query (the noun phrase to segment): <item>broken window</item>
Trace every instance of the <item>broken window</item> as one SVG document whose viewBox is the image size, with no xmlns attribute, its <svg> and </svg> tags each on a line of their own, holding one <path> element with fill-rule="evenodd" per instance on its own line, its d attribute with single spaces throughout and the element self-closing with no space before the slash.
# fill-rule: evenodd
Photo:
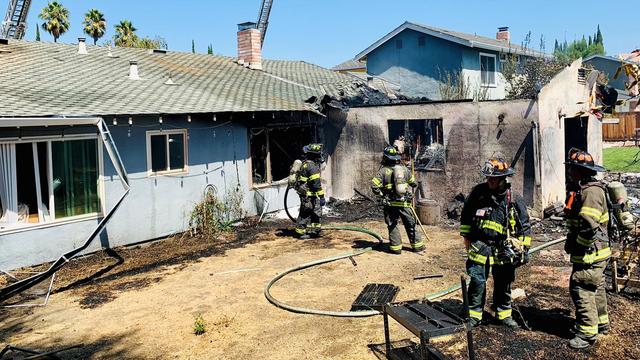
<svg viewBox="0 0 640 360">
<path fill-rule="evenodd" d="M 415 169 L 427 171 L 432 170 L 444 170 L 446 155 L 444 146 L 443 127 L 443 123 L 442 119 L 428 119 L 424 120 L 388 120 L 389 139 L 389 143 L 396 146 L 401 154 L 404 161 L 408 163 L 413 159 Z"/>
<path fill-rule="evenodd" d="M 286 179 L 289 174 L 289 169 L 292 163 L 301 156 L 303 146 L 313 141 L 313 136 L 312 127 L 307 126 L 303 127 L 269 128 L 257 128 L 251 129 L 250 136 L 250 142 L 252 166 L 252 179 L 254 185 L 267 184 L 275 183 Z"/>
<path fill-rule="evenodd" d="M 187 171 L 187 130 L 167 130 L 163 131 L 151 131 L 147 132 L 147 145 L 148 173 L 151 175 L 173 172 L 182 172 Z"/>
<path fill-rule="evenodd" d="M 99 170 L 98 165 L 98 143 L 96 138 L 60 141 L 56 140 L 21 141 L 17 143 L 6 143 L 0 144 L 0 215 L 0 229 L 14 228 L 28 224 L 38 224 L 81 215 L 100 213 L 100 202 L 98 191 Z"/>
<path fill-rule="evenodd" d="M 496 69 L 496 56 L 491 54 L 485 54 L 481 53 L 480 56 L 481 83 L 481 85 L 486 86 L 496 86 L 496 77 L 495 73 Z"/>
</svg>

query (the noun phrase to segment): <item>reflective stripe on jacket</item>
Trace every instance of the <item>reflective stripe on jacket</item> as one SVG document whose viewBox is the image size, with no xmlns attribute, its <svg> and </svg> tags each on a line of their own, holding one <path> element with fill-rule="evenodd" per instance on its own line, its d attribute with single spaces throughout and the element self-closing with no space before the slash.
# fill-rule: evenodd
<svg viewBox="0 0 640 360">
<path fill-rule="evenodd" d="M 376 176 L 371 179 L 372 184 L 371 187 L 373 193 L 379 196 L 386 197 L 390 201 L 390 206 L 397 207 L 412 207 L 412 202 L 400 197 L 396 192 L 394 188 L 394 166 L 382 166 Z M 413 187 L 417 186 L 414 178 L 407 167 L 402 165 L 394 165 L 397 166 L 402 166 L 407 184 Z"/>
<path fill-rule="evenodd" d="M 521 196 L 512 191 L 509 208 L 509 214 L 507 214 L 507 191 L 501 194 L 496 194 L 488 188 L 487 183 L 482 183 L 473 188 L 470 194 L 467 198 L 462 212 L 460 230 L 461 235 L 470 239 L 472 243 L 468 252 L 468 260 L 485 265 L 488 259 L 490 264 L 505 264 L 493 256 L 496 251 L 497 246 L 509 236 L 514 237 L 521 241 L 526 251 L 531 245 L 531 230 L 529 218 L 524 200 Z M 477 215 L 478 210 L 489 214 L 482 216 Z"/>
<path fill-rule="evenodd" d="M 584 185 L 579 189 L 578 194 L 574 199 L 570 209 L 565 209 L 566 218 L 565 223 L 568 231 L 567 240 L 567 248 L 569 249 L 572 263 L 585 264 L 591 264 L 600 262 L 608 259 L 611 255 L 611 250 L 608 243 L 607 230 L 609 215 L 604 186 L 601 182 L 594 180 Z"/>
<path fill-rule="evenodd" d="M 299 192 L 301 196 L 312 197 L 324 197 L 325 194 L 322 188 L 319 164 L 311 160 L 305 160 L 302 165 L 298 174 L 298 181 L 297 188 L 303 190 Z"/>
</svg>

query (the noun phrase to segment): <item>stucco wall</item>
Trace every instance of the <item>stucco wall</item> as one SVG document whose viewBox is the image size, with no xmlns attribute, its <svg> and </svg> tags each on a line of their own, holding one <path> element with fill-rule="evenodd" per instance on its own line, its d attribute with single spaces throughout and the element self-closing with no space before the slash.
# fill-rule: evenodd
<svg viewBox="0 0 640 360">
<path fill-rule="evenodd" d="M 433 100 L 441 99 L 439 87 L 440 80 L 445 73 L 457 74 L 460 70 L 471 85 L 472 90 L 469 96 L 473 97 L 480 88 L 480 63 L 479 56 L 480 52 L 496 55 L 496 86 L 486 88 L 488 99 L 503 99 L 505 92 L 505 83 L 500 71 L 501 66 L 497 52 L 473 49 L 448 41 L 418 32 L 414 30 L 406 29 L 367 55 L 367 73 L 375 75 L 401 86 L 400 92 L 413 97 L 426 97 Z M 425 46 L 419 46 L 419 40 L 421 36 L 425 36 Z M 402 49 L 397 49 L 397 40 L 402 40 Z"/>
<path fill-rule="evenodd" d="M 541 206 L 544 207 L 556 201 L 565 201 L 565 167 L 563 163 L 565 159 L 565 119 L 575 117 L 578 113 L 588 109 L 586 102 L 588 95 L 588 90 L 586 86 L 578 82 L 578 70 L 581 65 L 581 60 L 577 60 L 562 71 L 547 85 L 539 93 L 539 130 L 540 136 L 539 143 L 541 180 Z M 588 150 L 598 163 L 602 164 L 602 129 L 601 122 L 588 113 L 581 116 L 588 116 Z"/>
<path fill-rule="evenodd" d="M 191 124 L 182 117 L 165 116 L 163 129 L 188 128 L 188 156 L 189 170 L 188 174 L 148 177 L 147 172 L 146 131 L 161 128 L 156 118 L 134 118 L 134 126 L 130 128 L 125 123 L 115 127 L 109 122 L 110 130 L 130 177 L 131 191 L 111 220 L 100 238 L 94 242 L 86 252 L 91 252 L 101 248 L 135 243 L 158 238 L 184 231 L 188 228 L 189 216 L 194 205 L 202 199 L 203 191 L 207 184 L 215 185 L 220 195 L 238 188 L 244 197 L 243 208 L 250 215 L 261 213 L 266 203 L 264 199 L 269 199 L 267 212 L 282 209 L 285 185 L 264 187 L 256 191 L 250 187 L 250 166 L 248 132 L 244 125 L 236 124 L 223 125 L 215 129 L 208 128 L 217 125 L 209 121 L 199 121 L 196 117 Z M 97 218 L 65 224 L 50 224 L 46 226 L 0 234 L 0 269 L 6 270 L 50 261 L 62 254 L 82 244 L 97 224 Z M 105 151 L 104 158 L 104 175 L 102 179 L 105 190 L 104 202 L 108 211 L 124 191 Z M 294 195 L 289 202 L 293 207 L 299 203 Z"/>
<path fill-rule="evenodd" d="M 334 197 L 347 198 L 353 195 L 353 188 L 368 192 L 371 178 L 379 168 L 382 150 L 388 141 L 388 120 L 399 119 L 443 119 L 443 129 L 447 163 L 444 172 L 416 172 L 416 179 L 426 185 L 427 197 L 434 199 L 445 205 L 458 193 L 468 194 L 473 186 L 484 179 L 479 172 L 486 159 L 500 153 L 509 160 L 517 158 L 515 167 L 518 172 L 512 179 L 515 189 L 524 195 L 529 203 L 533 204 L 537 195 L 533 167 L 533 144 L 531 132 L 531 122 L 537 121 L 537 107 L 530 101 L 463 102 L 351 108 L 348 113 L 334 112 L 329 115 L 330 126 L 325 127 L 326 136 L 335 136 L 339 139 L 332 157 L 332 175 Z M 500 114 L 504 120 L 499 122 Z"/>
</svg>

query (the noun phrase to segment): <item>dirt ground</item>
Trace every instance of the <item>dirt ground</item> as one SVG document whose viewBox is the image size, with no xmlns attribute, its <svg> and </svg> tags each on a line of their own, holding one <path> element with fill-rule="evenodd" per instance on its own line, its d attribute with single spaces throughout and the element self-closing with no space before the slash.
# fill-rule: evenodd
<svg viewBox="0 0 640 360">
<path fill-rule="evenodd" d="M 271 305 L 263 295 L 264 287 L 271 278 L 286 269 L 306 262 L 376 245 L 377 241 L 365 235 L 340 231 L 328 232 L 320 239 L 302 241 L 291 238 L 284 222 L 270 222 L 258 226 L 246 225 L 216 240 L 188 237 L 176 237 L 133 248 L 115 249 L 74 260 L 58 274 L 53 293 L 47 307 L 0 309 L 0 343 L 41 350 L 52 350 L 82 344 L 81 348 L 60 353 L 61 358 L 212 359 L 383 359 L 384 337 L 381 316 L 362 318 L 338 318 L 290 313 Z M 566 344 L 571 326 L 572 308 L 567 289 L 570 268 L 559 246 L 542 252 L 520 270 L 514 287 L 523 288 L 529 297 L 515 301 L 532 329 L 512 331 L 493 325 L 483 326 L 473 331 L 478 359 L 640 359 L 640 310 L 637 296 L 609 296 L 613 331 L 587 351 L 573 351 Z M 398 301 L 417 299 L 457 283 L 464 270 L 464 251 L 456 230 L 427 227 L 431 240 L 424 255 L 405 251 L 398 257 L 376 249 L 354 258 L 356 265 L 346 259 L 296 272 L 282 279 L 272 290 L 274 297 L 291 305 L 328 310 L 346 310 L 367 283 L 391 283 L 400 287 Z M 439 342 L 439 347 L 452 358 L 464 358 L 464 337 L 457 336 Z M 397 345 L 417 340 L 392 321 L 390 334 Z M 379 221 L 365 221 L 357 224 L 386 235 L 385 225 Z M 443 304 L 453 309 L 460 307 L 460 292 L 441 300 Z M 194 336 L 194 320 L 199 315 L 205 320 L 206 333 Z M 441 279 L 413 280 L 414 275 L 443 274 Z"/>
</svg>

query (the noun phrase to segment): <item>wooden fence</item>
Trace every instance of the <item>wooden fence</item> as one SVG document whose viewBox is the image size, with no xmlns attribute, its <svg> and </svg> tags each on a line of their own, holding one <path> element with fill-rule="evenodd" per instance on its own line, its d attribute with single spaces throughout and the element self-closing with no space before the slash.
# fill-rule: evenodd
<svg viewBox="0 0 640 360">
<path fill-rule="evenodd" d="M 603 124 L 602 129 L 604 141 L 620 141 L 633 140 L 635 137 L 635 129 L 640 128 L 640 112 L 631 112 L 627 113 L 619 113 L 615 115 L 620 121 L 616 124 Z"/>
</svg>

